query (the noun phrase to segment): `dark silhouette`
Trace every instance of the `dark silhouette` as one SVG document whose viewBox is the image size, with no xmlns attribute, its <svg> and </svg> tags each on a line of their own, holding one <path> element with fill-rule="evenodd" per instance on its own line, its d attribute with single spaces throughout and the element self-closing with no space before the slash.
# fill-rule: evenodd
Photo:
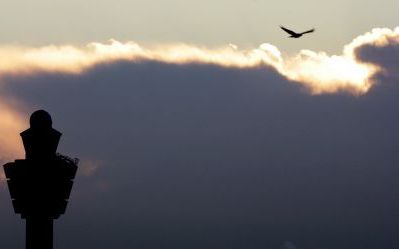
<svg viewBox="0 0 399 249">
<path fill-rule="evenodd" d="M 291 35 L 288 37 L 293 38 L 298 38 L 307 33 L 311 33 L 315 31 L 315 29 L 314 28 L 310 30 L 304 32 L 298 33 L 297 33 L 282 26 L 280 26 L 280 28 L 289 34 Z"/>
<path fill-rule="evenodd" d="M 30 118 L 30 128 L 22 132 L 21 135 L 26 153 L 26 159 L 21 159 L 4 165 L 4 169 L 15 213 L 20 214 L 23 219 L 26 219 L 26 249 L 53 249 L 53 219 L 57 219 L 60 215 L 65 213 L 69 196 L 72 188 L 73 182 L 77 169 L 78 160 L 67 157 L 56 153 L 57 147 L 62 134 L 58 131 L 52 128 L 52 122 L 51 117 L 45 110 L 40 110 L 33 113 Z"/>
</svg>

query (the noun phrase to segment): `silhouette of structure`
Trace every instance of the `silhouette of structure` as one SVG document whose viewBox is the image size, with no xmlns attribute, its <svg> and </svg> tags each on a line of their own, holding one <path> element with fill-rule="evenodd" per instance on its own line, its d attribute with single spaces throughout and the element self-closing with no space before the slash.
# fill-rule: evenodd
<svg viewBox="0 0 399 249">
<path fill-rule="evenodd" d="M 22 132 L 21 135 L 26 155 L 26 159 L 20 159 L 3 165 L 15 213 L 20 214 L 23 219 L 26 219 L 26 249 L 53 249 L 53 220 L 59 218 L 60 215 L 65 213 L 69 196 L 72 188 L 74 178 L 76 174 L 78 161 L 56 153 L 59 141 L 62 134 L 58 131 L 52 128 L 52 122 L 51 117 L 45 110 L 40 110 L 33 113 L 30 118 L 30 128 Z"/>
<path fill-rule="evenodd" d="M 282 26 L 280 26 L 280 28 L 289 34 L 291 35 L 288 37 L 293 38 L 298 38 L 304 35 L 305 34 L 314 32 L 315 30 L 314 28 L 310 30 L 304 32 L 298 33 L 297 33 Z"/>
</svg>

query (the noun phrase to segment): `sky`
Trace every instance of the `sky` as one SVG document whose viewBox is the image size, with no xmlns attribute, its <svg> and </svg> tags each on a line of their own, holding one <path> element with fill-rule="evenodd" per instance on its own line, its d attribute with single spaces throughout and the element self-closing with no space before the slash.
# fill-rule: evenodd
<svg viewBox="0 0 399 249">
<path fill-rule="evenodd" d="M 267 42 L 277 45 L 287 53 L 293 53 L 303 49 L 333 53 L 340 53 L 343 45 L 347 44 L 355 37 L 374 28 L 393 27 L 397 25 L 396 11 L 398 3 L 392 0 L 349 0 L 324 1 L 308 0 L 293 1 L 285 0 L 276 1 L 254 0 L 166 0 L 153 1 L 139 0 L 71 0 L 67 1 L 39 0 L 35 1 L 11 0 L 1 0 L 0 21 L 0 42 L 27 45 L 40 45 L 72 43 L 83 44 L 94 41 L 103 42 L 111 38 L 121 41 L 133 41 L 149 43 L 162 43 L 181 42 L 206 46 L 217 46 L 233 43 L 245 48 L 255 47 L 262 43 Z M 311 37 L 297 41 L 286 39 L 279 29 L 278 25 L 285 25 L 295 30 L 304 30 L 314 27 L 318 31 Z"/>
<path fill-rule="evenodd" d="M 64 249 L 325 249 L 398 249 L 399 211 L 399 122 L 397 111 L 399 104 L 399 28 L 395 22 L 397 5 L 394 1 L 337 1 L 328 3 L 317 1 L 195 1 L 37 1 L 30 3 L 19 1 L 0 1 L 0 108 L 0 164 L 25 157 L 19 133 L 29 127 L 29 114 L 38 109 L 46 109 L 53 116 L 53 127 L 63 133 L 58 152 L 81 159 L 66 215 L 55 221 L 55 248 Z M 24 247 L 24 222 L 13 211 L 4 173 L 0 169 L 0 249 L 15 249 Z M 279 24 L 299 31 L 315 27 L 316 32 L 299 39 L 288 39 Z"/>
</svg>

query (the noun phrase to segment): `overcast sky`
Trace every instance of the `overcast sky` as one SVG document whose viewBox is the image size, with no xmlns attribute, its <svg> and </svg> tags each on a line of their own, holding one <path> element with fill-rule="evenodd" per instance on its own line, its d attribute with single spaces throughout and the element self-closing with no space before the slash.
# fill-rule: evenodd
<svg viewBox="0 0 399 249">
<path fill-rule="evenodd" d="M 293 1 L 285 0 L 274 1 L 258 0 L 160 0 L 156 1 L 136 0 L 70 0 L 66 1 L 42 0 L 31 1 L 15 0 L 0 0 L 0 43 L 9 43 L 45 45 L 52 43 L 72 43 L 83 44 L 94 41 L 106 41 L 111 38 L 123 41 L 135 41 L 149 43 L 181 42 L 212 46 L 216 46 L 231 43 L 246 47 L 253 47 L 265 42 L 277 45 L 286 52 L 295 52 L 301 49 L 321 50 L 334 53 L 340 53 L 343 45 L 349 42 L 354 37 L 376 27 L 396 27 L 398 2 L 390 0 L 349 0 L 324 1 L 310 0 Z M 314 27 L 318 31 L 310 37 L 295 42 L 289 39 L 285 39 L 286 35 L 279 30 L 278 25 L 284 25 L 299 31 Z"/>
<path fill-rule="evenodd" d="M 38 109 L 46 109 L 53 117 L 53 127 L 63 133 L 58 152 L 81 159 L 67 214 L 55 222 L 55 248 L 64 249 L 365 249 L 397 249 L 399 225 L 399 120 L 398 116 L 399 96 L 399 28 L 395 28 L 397 4 L 392 1 L 337 1 L 329 3 L 317 1 L 209 1 L 173 1 L 37 1 L 30 3 L 19 1 L 1 1 L 0 36 L 0 164 L 24 157 L 19 133 L 28 127 L 29 114 Z M 24 247 L 24 222 L 13 211 L 4 175 L 0 170 L 0 249 L 15 249 Z M 315 27 L 317 32 L 297 40 L 288 39 L 278 27 L 279 23 L 299 30 Z"/>
</svg>

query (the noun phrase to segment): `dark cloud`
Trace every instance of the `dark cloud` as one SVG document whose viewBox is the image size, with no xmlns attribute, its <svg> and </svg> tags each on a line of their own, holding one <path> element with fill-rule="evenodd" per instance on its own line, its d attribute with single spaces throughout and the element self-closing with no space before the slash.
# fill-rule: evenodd
<svg viewBox="0 0 399 249">
<path fill-rule="evenodd" d="M 397 232 L 399 228 L 398 210 L 399 138 L 397 107 L 399 103 L 399 86 L 393 85 L 387 91 L 382 84 L 365 95 L 356 97 L 346 94 L 311 96 L 297 84 L 288 81 L 270 68 L 228 69 L 217 66 L 196 64 L 178 65 L 161 63 L 120 61 L 115 63 L 101 64 L 79 75 L 44 73 L 27 76 L 5 78 L 2 93 L 22 101 L 30 112 L 41 107 L 52 113 L 55 127 L 64 133 L 60 148 L 60 152 L 101 163 L 90 176 L 82 175 L 76 181 L 68 213 L 56 223 L 56 247 L 61 249 L 80 248 L 158 248 L 162 249 L 193 248 L 247 249 L 296 247 L 303 249 L 325 248 L 330 249 L 398 249 Z M 2 230 L 0 241 L 10 249 L 21 247 L 23 228 L 18 217 L 12 215 L 8 193 L 0 191 Z M 369 58 L 364 49 L 358 56 L 363 60 Z M 375 62 L 384 66 L 384 62 Z"/>
<path fill-rule="evenodd" d="M 373 43 L 367 43 L 360 46 L 356 48 L 354 52 L 357 59 L 363 62 L 374 64 L 383 69 L 383 70 L 378 72 L 376 76 L 380 81 L 387 78 L 394 78 L 397 80 L 399 77 L 398 69 L 399 67 L 399 41 L 398 36 L 386 36 L 383 41 L 380 42 L 383 44 Z"/>
</svg>

